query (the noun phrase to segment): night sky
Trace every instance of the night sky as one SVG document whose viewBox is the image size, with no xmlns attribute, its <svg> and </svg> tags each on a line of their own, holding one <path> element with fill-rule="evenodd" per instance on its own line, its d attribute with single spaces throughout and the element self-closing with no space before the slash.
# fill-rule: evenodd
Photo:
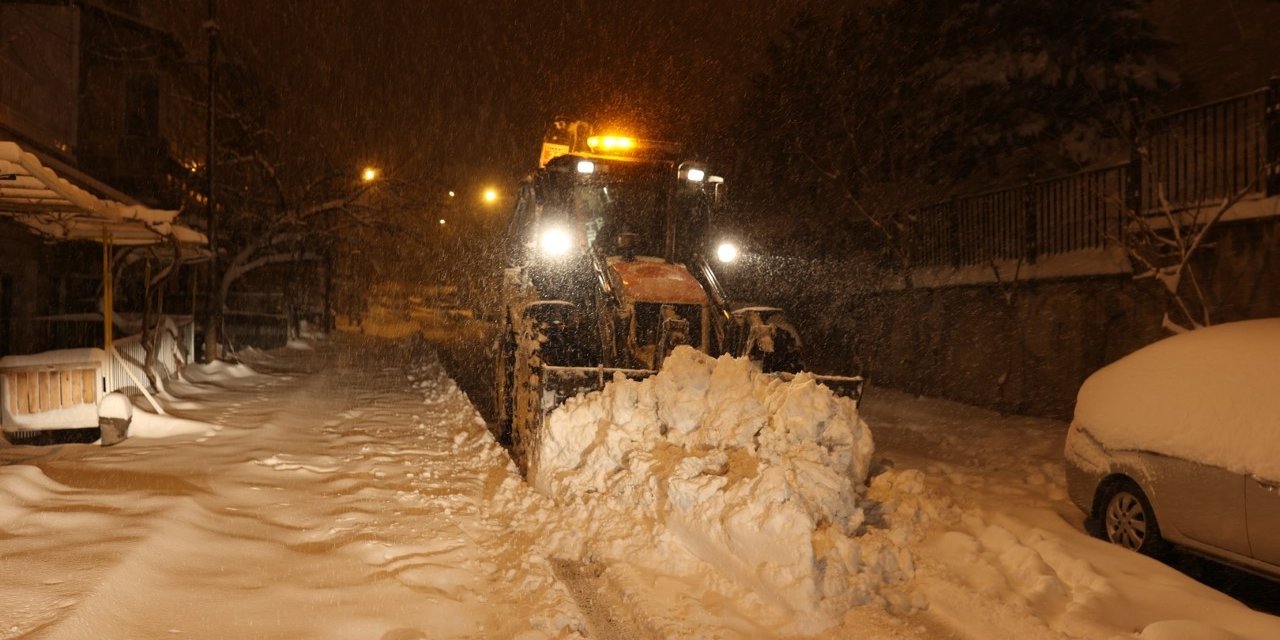
<svg viewBox="0 0 1280 640">
<path fill-rule="evenodd" d="M 692 149 L 707 152 L 711 136 L 721 135 L 752 75 L 764 62 L 766 46 L 800 7 L 809 6 L 835 16 L 846 3 L 751 0 L 612 2 L 585 1 L 464 0 L 217 0 L 225 56 L 262 74 L 280 93 L 273 128 L 290 151 L 308 157 L 326 157 L 335 167 L 375 164 L 409 175 L 430 177 L 468 194 L 487 184 L 510 185 L 534 166 L 542 131 L 554 116 L 566 115 L 647 137 L 683 141 Z M 1258 0 L 1155 0 L 1147 11 L 1162 33 L 1179 44 L 1167 53 L 1198 100 L 1253 89 L 1263 84 L 1279 47 L 1259 25 L 1280 23 L 1280 3 Z M 188 43 L 193 60 L 205 58 L 201 28 L 207 0 L 142 0 L 147 18 L 177 33 Z"/>
<path fill-rule="evenodd" d="M 337 158 L 350 157 L 350 164 L 376 163 L 393 172 L 402 167 L 427 168 L 442 181 L 468 193 L 487 183 L 509 185 L 534 166 L 543 130 L 556 114 L 580 118 L 650 138 L 683 140 L 697 146 L 731 113 L 750 76 L 762 62 L 766 44 L 800 3 L 793 2 L 601 2 L 448 1 L 286 0 L 282 1 L 218 0 L 226 56 L 259 70 L 279 88 L 282 98 L 275 129 L 291 147 Z M 147 12 L 184 35 L 197 59 L 204 56 L 198 29 L 207 6 L 203 0 L 158 3 Z"/>
</svg>

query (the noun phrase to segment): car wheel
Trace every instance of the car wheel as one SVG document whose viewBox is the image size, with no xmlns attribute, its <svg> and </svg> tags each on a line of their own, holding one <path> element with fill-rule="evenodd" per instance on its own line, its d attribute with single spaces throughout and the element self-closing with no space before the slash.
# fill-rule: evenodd
<svg viewBox="0 0 1280 640">
<path fill-rule="evenodd" d="M 1124 480 L 1111 485 L 1103 504 L 1103 510 L 1101 515 L 1103 536 L 1110 542 L 1135 551 L 1149 555 L 1159 551 L 1162 545 L 1158 524 L 1153 510 L 1147 497 L 1132 481 Z"/>
</svg>

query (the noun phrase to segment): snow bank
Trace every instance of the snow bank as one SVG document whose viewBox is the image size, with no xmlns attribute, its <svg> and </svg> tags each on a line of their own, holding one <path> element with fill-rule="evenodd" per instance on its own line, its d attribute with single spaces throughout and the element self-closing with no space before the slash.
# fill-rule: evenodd
<svg viewBox="0 0 1280 640">
<path fill-rule="evenodd" d="M 1236 472 L 1280 480 L 1280 430 L 1275 428 L 1275 417 L 1280 415 L 1280 395 L 1274 391 L 1280 386 L 1280 319 L 1272 318 L 1219 325 L 1168 338 L 1140 350 L 1096 372 L 1081 386 L 1075 412 L 1075 422 L 1109 448 L 1144 450 L 1203 462 Z"/>
<path fill-rule="evenodd" d="M 146 439 L 171 437 L 181 435 L 194 435 L 211 436 L 216 433 L 218 427 L 209 423 L 166 415 L 161 415 L 135 408 L 129 428 L 128 435 L 132 438 L 142 438 Z"/>
<path fill-rule="evenodd" d="M 298 338 L 292 338 L 287 341 L 285 348 L 292 350 L 310 351 L 314 350 L 314 346 L 308 339 Z"/>
<path fill-rule="evenodd" d="M 803 373 L 788 383 L 761 373 L 747 359 L 713 358 L 683 346 L 672 354 L 658 374 L 640 382 L 618 377 L 601 391 L 572 399 L 548 417 L 543 441 L 530 467 L 538 490 L 558 499 L 593 529 L 588 536 L 596 554 L 631 560 L 665 538 L 673 538 L 695 556 L 701 568 L 669 567 L 681 576 L 708 570 L 745 588 L 769 610 L 781 613 L 782 633 L 814 633 L 833 626 L 851 605 L 888 601 L 886 586 L 909 579 L 914 569 L 905 545 L 909 534 L 868 525 L 865 496 L 873 445 L 871 433 L 851 400 L 837 397 Z M 676 563 L 678 555 L 658 553 L 659 562 Z"/>
<path fill-rule="evenodd" d="M 258 375 L 256 371 L 244 364 L 234 364 L 222 361 L 215 361 L 205 364 L 190 364 L 183 369 L 182 378 L 191 382 L 217 382 L 222 380 L 244 378 Z"/>
<path fill-rule="evenodd" d="M 145 439 L 170 437 L 181 435 L 197 435 L 212 436 L 218 428 L 209 423 L 153 413 L 143 408 L 134 406 L 128 396 L 122 393 L 111 393 L 104 396 L 98 407 L 98 415 L 103 418 L 111 418 L 129 421 L 128 436 Z"/>
</svg>

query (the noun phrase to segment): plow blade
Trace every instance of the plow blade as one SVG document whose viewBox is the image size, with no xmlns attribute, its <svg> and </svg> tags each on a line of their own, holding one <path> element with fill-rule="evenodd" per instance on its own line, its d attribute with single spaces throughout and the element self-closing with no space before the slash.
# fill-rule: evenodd
<svg viewBox="0 0 1280 640">
<path fill-rule="evenodd" d="M 615 374 L 619 373 L 628 379 L 640 380 L 655 374 L 656 370 L 601 367 L 583 367 L 543 365 L 541 379 L 542 385 L 540 405 L 543 416 L 549 414 L 566 400 L 580 393 L 587 393 L 603 389 L 606 383 L 613 380 Z"/>
<path fill-rule="evenodd" d="M 616 373 L 628 379 L 641 380 L 656 374 L 657 370 L 599 367 L 583 367 L 543 365 L 541 379 L 542 385 L 539 405 L 543 417 L 549 414 L 571 397 L 603 389 L 606 383 L 614 379 Z M 843 376 L 810 374 L 817 382 L 830 388 L 837 396 L 850 398 L 860 404 L 865 379 L 860 376 Z M 791 381 L 798 374 L 785 372 L 770 373 L 784 381 Z"/>
<path fill-rule="evenodd" d="M 828 387 L 835 395 L 852 399 L 856 405 L 860 405 L 865 379 L 861 376 L 846 376 L 809 374 L 819 383 Z M 797 374 L 784 372 L 772 373 L 784 381 L 789 381 L 795 378 Z"/>
</svg>

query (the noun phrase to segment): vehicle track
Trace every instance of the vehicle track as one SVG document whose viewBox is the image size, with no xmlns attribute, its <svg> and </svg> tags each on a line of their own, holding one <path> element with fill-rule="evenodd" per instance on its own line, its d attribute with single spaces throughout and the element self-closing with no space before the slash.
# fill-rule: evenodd
<svg viewBox="0 0 1280 640">
<path fill-rule="evenodd" d="M 599 640 L 630 640 L 652 638 L 653 634 L 645 632 L 629 612 L 629 608 L 604 575 L 604 567 L 598 564 L 579 562 L 563 559 L 551 559 L 551 564 L 555 575 L 573 596 L 590 629 L 592 638 Z"/>
</svg>

